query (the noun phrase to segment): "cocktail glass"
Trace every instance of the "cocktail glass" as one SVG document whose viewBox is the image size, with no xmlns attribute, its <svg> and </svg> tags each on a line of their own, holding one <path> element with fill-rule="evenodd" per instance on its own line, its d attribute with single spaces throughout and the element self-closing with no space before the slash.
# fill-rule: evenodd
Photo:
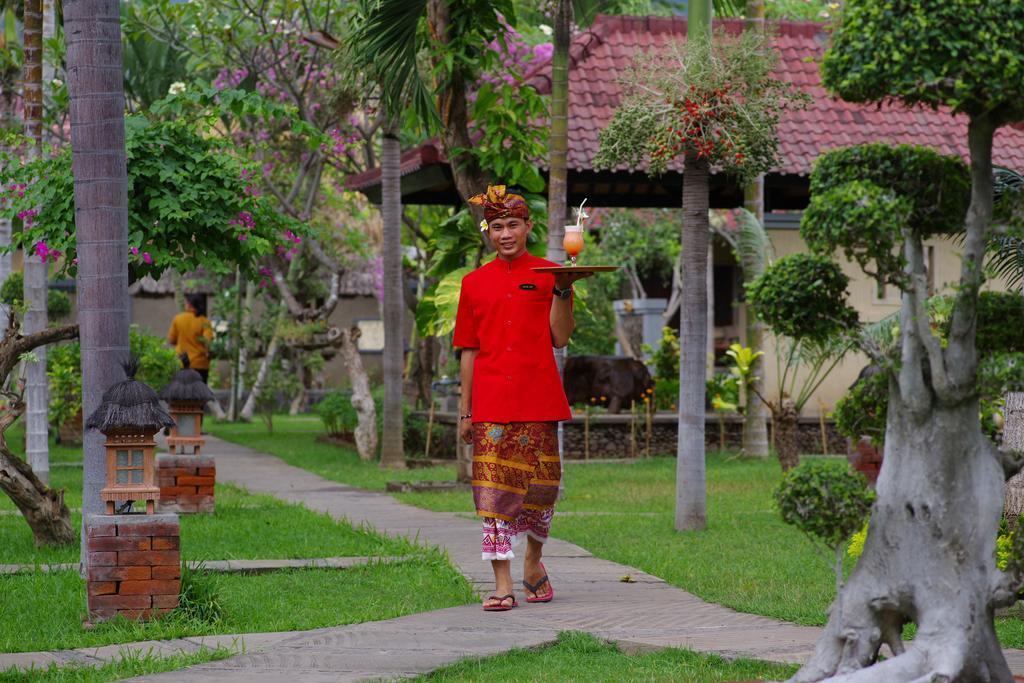
<svg viewBox="0 0 1024 683">
<path fill-rule="evenodd" d="M 570 265 L 575 267 L 577 255 L 583 250 L 584 245 L 582 225 L 566 225 L 563 240 L 563 247 L 566 253 L 570 258 Z"/>
</svg>

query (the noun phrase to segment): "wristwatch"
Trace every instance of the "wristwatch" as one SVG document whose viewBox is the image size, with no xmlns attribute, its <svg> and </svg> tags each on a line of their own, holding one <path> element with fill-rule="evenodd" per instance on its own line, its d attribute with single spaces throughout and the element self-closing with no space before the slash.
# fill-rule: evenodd
<svg viewBox="0 0 1024 683">
<path fill-rule="evenodd" d="M 571 286 L 564 289 L 559 289 L 557 286 L 553 286 L 553 295 L 561 299 L 567 299 L 571 297 L 572 292 L 572 288 Z"/>
</svg>

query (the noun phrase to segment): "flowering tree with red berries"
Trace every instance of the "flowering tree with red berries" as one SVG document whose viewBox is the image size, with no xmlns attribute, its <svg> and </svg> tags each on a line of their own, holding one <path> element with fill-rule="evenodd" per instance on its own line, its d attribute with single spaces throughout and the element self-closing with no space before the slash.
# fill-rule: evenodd
<svg viewBox="0 0 1024 683">
<path fill-rule="evenodd" d="M 682 288 L 678 468 L 676 529 L 701 529 L 706 525 L 703 434 L 707 336 L 707 262 L 709 246 L 709 177 L 712 170 L 727 173 L 742 183 L 775 166 L 778 154 L 777 124 L 784 106 L 800 103 L 804 97 L 771 75 L 778 57 L 758 32 L 747 32 L 733 37 L 722 32 L 713 37 L 699 33 L 685 43 L 669 44 L 665 49 L 640 56 L 624 78 L 624 98 L 607 128 L 600 133 L 600 151 L 595 160 L 595 167 L 642 169 L 654 176 L 683 167 Z"/>
</svg>

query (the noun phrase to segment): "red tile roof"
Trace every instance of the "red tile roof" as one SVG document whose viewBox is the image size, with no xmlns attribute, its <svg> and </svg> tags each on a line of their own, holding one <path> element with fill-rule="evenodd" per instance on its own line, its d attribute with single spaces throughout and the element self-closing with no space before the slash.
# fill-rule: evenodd
<svg viewBox="0 0 1024 683">
<path fill-rule="evenodd" d="M 951 117 L 947 111 L 918 107 L 910 109 L 898 104 L 867 105 L 847 103 L 829 95 L 820 84 L 819 66 L 828 38 L 821 23 L 770 22 L 775 32 L 773 44 L 781 56 L 776 76 L 796 85 L 814 99 L 806 109 L 785 112 L 779 124 L 781 163 L 774 173 L 808 175 L 815 158 L 828 149 L 875 141 L 927 145 L 945 153 L 968 157 L 966 138 L 967 119 L 963 116 Z M 608 125 L 621 97 L 622 88 L 617 80 L 636 53 L 665 45 L 669 41 L 686 39 L 686 17 L 597 16 L 590 29 L 574 38 L 570 53 L 569 168 L 579 171 L 590 170 L 598 147 L 598 132 Z M 1024 126 L 1009 126 L 997 131 L 993 153 L 993 163 L 1024 170 Z M 429 158 L 445 161 L 436 143 L 431 141 L 403 157 L 403 174 L 407 158 L 417 168 Z M 543 93 L 550 92 L 550 63 L 543 63 L 527 76 L 527 82 Z M 375 169 L 349 179 L 349 187 L 356 190 L 376 183 L 380 173 Z M 728 19 L 714 22 L 732 33 L 742 30 L 742 20 Z"/>
<path fill-rule="evenodd" d="M 785 112 L 779 124 L 781 163 L 775 172 L 807 175 L 815 158 L 827 149 L 875 141 L 928 145 L 944 153 L 967 157 L 966 117 L 919 107 L 910 109 L 898 104 L 868 105 L 847 103 L 829 95 L 821 85 L 819 67 L 828 39 L 822 24 L 811 22 L 772 22 L 776 34 L 772 42 L 781 55 L 776 77 L 794 84 L 814 99 L 806 109 Z M 686 39 L 685 17 L 641 17 L 599 16 L 588 31 L 574 39 L 570 54 L 569 167 L 579 170 L 590 168 L 598 148 L 597 133 L 608 124 L 620 99 L 622 87 L 616 79 L 637 53 L 665 45 L 668 41 Z M 1024 170 L 1024 129 L 1005 127 L 997 133 L 993 152 L 994 163 Z M 530 80 L 542 92 L 550 92 L 550 65 L 544 65 L 543 70 Z M 742 20 L 718 20 L 714 23 L 732 33 L 742 30 Z"/>
</svg>

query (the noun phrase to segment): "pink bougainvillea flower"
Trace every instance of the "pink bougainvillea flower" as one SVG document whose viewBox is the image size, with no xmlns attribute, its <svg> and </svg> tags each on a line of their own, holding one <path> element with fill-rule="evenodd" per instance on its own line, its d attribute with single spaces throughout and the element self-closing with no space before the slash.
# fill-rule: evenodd
<svg viewBox="0 0 1024 683">
<path fill-rule="evenodd" d="M 136 257 L 139 253 L 139 249 L 140 248 L 132 246 L 130 250 L 132 255 L 136 255 Z"/>
<path fill-rule="evenodd" d="M 142 255 L 142 260 L 147 264 L 151 265 L 155 262 L 154 261 L 151 255 L 147 252 L 143 252 Z"/>
<path fill-rule="evenodd" d="M 50 250 L 45 242 L 39 242 L 34 245 L 34 249 L 41 262 L 45 264 L 48 258 Z"/>
</svg>

